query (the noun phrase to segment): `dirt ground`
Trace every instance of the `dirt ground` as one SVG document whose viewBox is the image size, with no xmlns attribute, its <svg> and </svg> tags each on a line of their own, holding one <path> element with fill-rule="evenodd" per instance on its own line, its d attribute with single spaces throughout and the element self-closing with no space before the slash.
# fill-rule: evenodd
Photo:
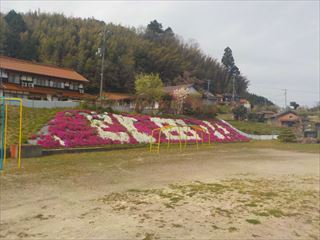
<svg viewBox="0 0 320 240">
<path fill-rule="evenodd" d="M 269 149 L 220 147 L 212 148 L 201 148 L 198 152 L 193 146 L 180 153 L 178 149 L 164 150 L 159 154 L 150 153 L 145 149 L 120 150 L 116 151 L 51 156 L 35 159 L 25 159 L 22 170 L 16 170 L 14 163 L 9 163 L 6 169 L 1 175 L 1 204 L 0 239 L 24 238 L 29 239 L 249 239 L 319 239 L 320 210 L 319 193 L 319 154 Z"/>
</svg>

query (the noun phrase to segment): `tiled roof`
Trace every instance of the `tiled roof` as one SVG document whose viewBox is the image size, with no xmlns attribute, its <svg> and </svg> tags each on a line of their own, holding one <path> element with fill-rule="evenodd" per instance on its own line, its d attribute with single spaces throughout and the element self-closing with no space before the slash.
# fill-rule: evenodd
<svg viewBox="0 0 320 240">
<path fill-rule="evenodd" d="M 25 92 L 39 94 L 45 94 L 58 95 L 62 96 L 75 98 L 80 99 L 96 99 L 96 96 L 91 95 L 89 94 L 72 91 L 69 90 L 59 89 L 50 88 L 40 87 L 31 88 L 27 87 L 23 87 L 19 85 L 10 83 L 2 83 L 4 84 L 0 85 L 0 89 L 8 90 L 10 91 Z"/>
<path fill-rule="evenodd" d="M 5 69 L 22 72 L 35 74 L 53 77 L 79 81 L 85 82 L 89 81 L 81 75 L 75 71 L 71 69 L 58 67 L 53 65 L 49 65 L 37 63 L 31 61 L 27 61 L 13 58 L 10 57 L 0 56 L 0 68 Z"/>
<path fill-rule="evenodd" d="M 163 87 L 163 91 L 169 93 L 173 93 L 175 90 L 183 88 L 188 88 L 193 86 L 193 84 L 185 84 L 183 85 L 169 86 Z"/>
<path fill-rule="evenodd" d="M 115 100 L 113 101 L 126 100 L 133 99 L 134 97 L 135 96 L 126 93 L 122 93 L 110 92 L 104 92 L 103 95 L 106 99 L 107 100 Z"/>
</svg>

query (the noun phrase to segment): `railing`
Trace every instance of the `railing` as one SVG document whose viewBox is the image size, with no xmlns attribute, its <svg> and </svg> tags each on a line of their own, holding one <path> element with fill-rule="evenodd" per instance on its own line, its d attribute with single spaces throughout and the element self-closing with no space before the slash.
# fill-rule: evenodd
<svg viewBox="0 0 320 240">
<path fill-rule="evenodd" d="M 22 99 L 22 104 L 24 107 L 35 108 L 68 108 L 79 107 L 80 103 L 77 101 L 54 101 L 40 100 L 36 100 Z M 11 102 L 10 105 L 17 105 L 19 104 L 15 102 Z"/>
</svg>

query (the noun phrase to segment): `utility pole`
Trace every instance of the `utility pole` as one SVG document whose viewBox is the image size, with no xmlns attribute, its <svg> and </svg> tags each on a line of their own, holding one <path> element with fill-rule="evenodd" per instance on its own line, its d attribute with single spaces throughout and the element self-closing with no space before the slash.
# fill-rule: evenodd
<svg viewBox="0 0 320 240">
<path fill-rule="evenodd" d="M 103 31 L 103 39 L 101 49 L 102 52 L 101 57 L 102 55 L 101 64 L 101 72 L 100 77 L 101 75 L 100 84 L 100 100 L 102 103 L 103 92 L 104 70 L 104 64 L 105 52 L 105 48 L 106 32 L 106 24 Z"/>
<path fill-rule="evenodd" d="M 235 102 L 235 78 L 236 77 L 232 76 L 232 101 Z"/>
<path fill-rule="evenodd" d="M 208 94 L 210 91 L 210 80 L 206 80 L 208 81 L 207 88 Z"/>
<path fill-rule="evenodd" d="M 287 106 L 287 89 L 283 89 L 284 93 L 284 99 L 285 103 L 284 107 L 286 110 Z"/>
</svg>

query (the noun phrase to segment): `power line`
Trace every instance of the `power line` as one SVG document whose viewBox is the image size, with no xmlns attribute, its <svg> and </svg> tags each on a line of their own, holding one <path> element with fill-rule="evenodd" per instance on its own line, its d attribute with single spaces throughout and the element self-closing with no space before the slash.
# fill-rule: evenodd
<svg viewBox="0 0 320 240">
<path fill-rule="evenodd" d="M 286 88 L 288 90 L 295 92 L 311 93 L 312 94 L 320 94 L 320 92 L 316 92 L 308 90 L 301 90 L 289 88 L 290 89 Z M 281 88 L 272 87 L 269 85 L 267 84 L 263 84 L 259 83 L 254 85 L 270 86 L 271 87 L 263 87 L 265 88 L 263 89 L 278 90 L 283 90 L 285 89 Z"/>
</svg>

